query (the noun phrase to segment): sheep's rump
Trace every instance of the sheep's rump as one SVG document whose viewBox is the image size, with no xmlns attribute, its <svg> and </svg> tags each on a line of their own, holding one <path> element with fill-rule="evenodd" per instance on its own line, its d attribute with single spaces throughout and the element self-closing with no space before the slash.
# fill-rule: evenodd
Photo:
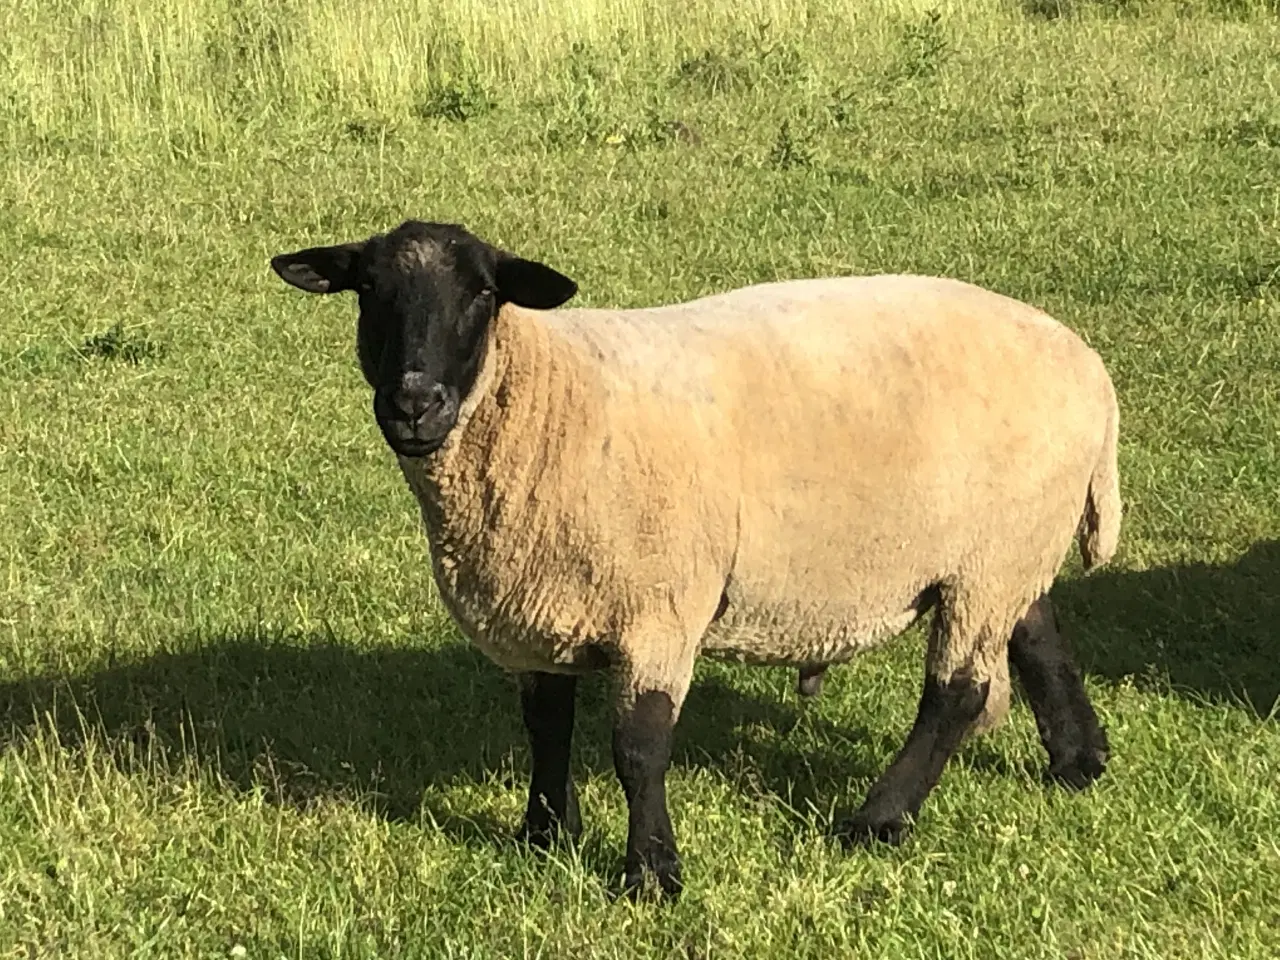
<svg viewBox="0 0 1280 960">
<path fill-rule="evenodd" d="M 554 364 L 577 367 L 584 385 L 574 400 L 584 432 L 563 472 L 582 471 L 566 488 L 563 523 L 578 526 L 577 547 L 607 580 L 664 579 L 665 602 L 679 618 L 707 616 L 703 652 L 756 663 L 837 662 L 906 627 L 927 600 L 944 592 L 957 612 L 1000 619 L 1048 588 L 1083 518 L 1095 472 L 1114 483 L 1115 396 L 1101 361 L 1075 334 L 1033 307 L 958 281 L 906 275 L 769 283 L 670 307 L 623 311 L 574 309 L 518 316 L 544 326 Z M 1096 491 L 1107 525 L 1098 561 L 1114 550 L 1112 490 Z"/>
</svg>

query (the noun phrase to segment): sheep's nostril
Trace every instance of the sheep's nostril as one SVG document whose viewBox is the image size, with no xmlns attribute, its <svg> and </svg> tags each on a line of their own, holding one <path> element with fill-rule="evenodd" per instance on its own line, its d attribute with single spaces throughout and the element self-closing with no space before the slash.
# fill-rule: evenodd
<svg viewBox="0 0 1280 960">
<path fill-rule="evenodd" d="M 393 404 L 397 412 L 407 419 L 415 420 L 425 412 L 429 404 L 428 397 L 401 389 L 397 389 L 392 396 Z"/>
<path fill-rule="evenodd" d="M 415 421 L 434 409 L 438 409 L 445 404 L 448 396 L 446 388 L 438 382 L 432 382 L 422 373 L 407 373 L 401 378 L 401 382 L 391 394 L 391 402 L 397 412 L 406 419 Z"/>
</svg>

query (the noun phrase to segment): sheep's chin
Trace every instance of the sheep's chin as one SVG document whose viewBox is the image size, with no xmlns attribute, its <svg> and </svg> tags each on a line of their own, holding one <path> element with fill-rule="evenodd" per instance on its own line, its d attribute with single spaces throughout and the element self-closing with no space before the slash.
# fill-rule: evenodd
<svg viewBox="0 0 1280 960">
<path fill-rule="evenodd" d="M 380 424 L 385 441 L 393 452 L 401 458 L 418 459 L 429 456 L 441 448 L 446 440 L 447 432 L 435 437 L 423 438 L 410 435 L 401 435 L 403 431 L 393 429 L 387 424 Z"/>
<path fill-rule="evenodd" d="M 438 450 L 443 444 L 443 439 L 436 441 L 407 441 L 389 445 L 394 453 L 401 458 L 410 459 L 419 459 L 429 456 Z"/>
</svg>

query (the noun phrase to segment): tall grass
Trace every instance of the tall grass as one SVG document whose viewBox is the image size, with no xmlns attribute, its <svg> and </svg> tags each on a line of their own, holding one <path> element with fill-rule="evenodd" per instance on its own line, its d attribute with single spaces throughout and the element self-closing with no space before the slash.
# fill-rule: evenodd
<svg viewBox="0 0 1280 960">
<path fill-rule="evenodd" d="M 903 25 L 936 8 L 962 38 L 991 40 L 1002 32 L 1027 29 L 1063 14 L 1086 20 L 1152 10 L 1171 16 L 1205 4 L 1140 3 L 1135 0 L 970 0 L 684 0 L 124 0 L 10 0 L 0 12 L 0 125 L 13 136 L 103 148 L 117 142 L 155 136 L 204 143 L 286 121 L 315 120 L 354 110 L 401 118 L 430 105 L 441 87 L 462 93 L 483 89 L 507 98 L 527 98 L 561 82 L 587 50 L 615 76 L 688 59 L 727 43 L 756 59 L 781 42 L 804 46 L 812 53 L 811 69 L 829 74 L 882 56 Z M 1277 0 L 1212 0 L 1209 11 L 1245 22 L 1275 9 Z"/>
</svg>

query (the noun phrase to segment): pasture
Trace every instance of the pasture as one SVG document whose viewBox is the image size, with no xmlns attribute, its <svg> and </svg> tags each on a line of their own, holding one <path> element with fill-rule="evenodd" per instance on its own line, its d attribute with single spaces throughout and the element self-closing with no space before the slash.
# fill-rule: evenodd
<svg viewBox="0 0 1280 960">
<path fill-rule="evenodd" d="M 9 0 L 0 18 L 0 957 L 495 958 L 1273 958 L 1280 955 L 1280 74 L 1280 11 L 1274 0 L 997 0 L 929 5 L 908 0 L 577 0 L 318 0 Z M 464 644 L 436 601 L 416 506 L 376 428 L 354 355 L 354 299 L 302 297 L 268 271 L 271 254 L 386 230 L 408 217 L 453 221 L 574 277 L 582 305 L 645 306 L 771 279 L 843 273 L 920 272 L 965 278 L 1045 308 L 1100 350 L 1119 391 L 1125 524 L 1117 559 L 1085 578 L 1074 553 L 1053 595 L 1112 744 L 1109 773 L 1080 796 L 1042 785 L 1043 751 L 1024 703 L 999 732 L 961 748 L 902 848 L 844 851 L 825 834 L 891 759 L 915 713 L 924 653 L 921 632 L 830 672 L 821 698 L 801 703 L 792 671 L 701 664 L 678 729 L 669 791 L 688 887 L 674 907 L 615 901 L 627 816 L 608 750 L 609 688 L 585 684 L 574 751 L 586 832 L 580 845 L 537 856 L 510 841 L 524 808 L 528 757 L 514 685 Z"/>
</svg>

